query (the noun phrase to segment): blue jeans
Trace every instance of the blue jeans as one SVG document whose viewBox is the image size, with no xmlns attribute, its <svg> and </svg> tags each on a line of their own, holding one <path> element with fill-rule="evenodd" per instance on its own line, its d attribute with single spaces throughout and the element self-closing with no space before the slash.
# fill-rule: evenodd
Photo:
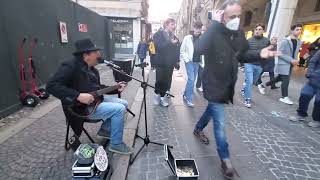
<svg viewBox="0 0 320 180">
<path fill-rule="evenodd" d="M 218 153 L 221 160 L 229 159 L 230 156 L 229 153 L 228 145 L 227 140 L 225 129 L 225 119 L 224 108 L 224 104 L 220 103 L 213 103 L 209 102 L 206 110 L 196 125 L 195 129 L 199 130 L 203 130 L 207 125 L 212 117 L 213 120 L 214 130 L 215 139 Z"/>
<path fill-rule="evenodd" d="M 124 115 L 128 106 L 128 102 L 124 100 L 117 98 L 108 96 L 104 96 L 104 101 L 100 104 L 98 106 L 96 110 L 89 118 L 90 120 L 95 121 L 102 119 L 103 121 L 102 126 L 101 124 L 101 129 L 105 130 L 109 132 L 111 131 L 111 137 L 110 144 L 115 145 L 117 145 L 123 143 L 122 136 L 123 136 L 124 122 Z"/>
<path fill-rule="evenodd" d="M 308 115 L 307 111 L 308 111 L 309 104 L 313 97 L 315 96 L 315 99 L 313 112 L 312 114 L 313 120 L 318 121 L 320 121 L 320 89 L 318 89 L 314 87 L 308 83 L 307 82 L 303 88 L 302 88 L 299 100 L 299 106 L 297 110 L 298 115 L 303 117 L 307 117 Z"/>
<path fill-rule="evenodd" d="M 262 69 L 260 65 L 256 65 L 248 63 L 246 63 L 244 64 L 245 70 L 245 79 L 246 85 L 244 89 L 245 91 L 245 98 L 247 99 L 251 99 L 252 97 L 252 92 L 253 84 L 257 84 L 256 83 L 258 80 L 263 69 Z"/>
<path fill-rule="evenodd" d="M 193 94 L 195 79 L 197 76 L 199 67 L 199 63 L 191 62 L 189 62 L 185 64 L 188 78 L 184 93 L 184 95 L 187 99 L 188 101 L 192 102 L 193 98 Z"/>
</svg>

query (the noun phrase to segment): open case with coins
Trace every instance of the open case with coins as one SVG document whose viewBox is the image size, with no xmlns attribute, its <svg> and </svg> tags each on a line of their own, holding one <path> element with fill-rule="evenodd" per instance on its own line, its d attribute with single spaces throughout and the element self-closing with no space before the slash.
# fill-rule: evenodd
<svg viewBox="0 0 320 180">
<path fill-rule="evenodd" d="M 174 174 L 177 178 L 177 180 L 198 180 L 199 176 L 199 172 L 195 161 L 194 159 L 175 159 L 172 153 L 168 147 L 169 146 L 165 145 L 164 148 L 165 159 L 167 162 L 170 168 Z"/>
</svg>

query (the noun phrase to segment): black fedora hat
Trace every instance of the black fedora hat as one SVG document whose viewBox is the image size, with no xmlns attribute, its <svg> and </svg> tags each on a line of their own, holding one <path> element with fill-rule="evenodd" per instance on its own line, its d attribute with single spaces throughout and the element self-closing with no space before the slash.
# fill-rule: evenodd
<svg viewBox="0 0 320 180">
<path fill-rule="evenodd" d="M 72 54 L 76 55 L 87 52 L 96 51 L 100 50 L 102 49 L 98 47 L 89 39 L 81 39 L 83 40 L 77 40 L 75 43 L 75 45 L 76 51 Z"/>
</svg>

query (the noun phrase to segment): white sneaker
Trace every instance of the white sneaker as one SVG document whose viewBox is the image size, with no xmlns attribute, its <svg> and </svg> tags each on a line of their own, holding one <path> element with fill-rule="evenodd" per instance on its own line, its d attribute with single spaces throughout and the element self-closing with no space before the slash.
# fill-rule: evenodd
<svg viewBox="0 0 320 180">
<path fill-rule="evenodd" d="M 160 105 L 164 107 L 168 107 L 169 105 L 168 101 L 166 97 L 160 97 Z"/>
<path fill-rule="evenodd" d="M 252 99 L 246 99 L 244 105 L 245 103 L 245 107 L 250 108 L 252 107 L 251 100 Z"/>
<path fill-rule="evenodd" d="M 160 95 L 156 94 L 155 93 L 154 100 L 154 105 L 159 105 L 160 103 Z"/>
<path fill-rule="evenodd" d="M 185 95 L 183 95 L 183 99 L 186 104 L 188 107 L 192 107 L 192 109 L 195 105 L 187 99 Z"/>
<path fill-rule="evenodd" d="M 289 97 L 283 97 L 285 98 L 280 98 L 279 101 L 289 105 L 293 105 L 293 103 L 290 99 Z"/>
<path fill-rule="evenodd" d="M 310 127 L 312 127 L 315 128 L 320 127 L 320 122 L 318 121 L 314 121 L 314 120 L 308 123 L 309 128 Z"/>
<path fill-rule="evenodd" d="M 259 84 L 258 87 L 260 94 L 265 95 L 265 87 L 261 84 Z"/>
<path fill-rule="evenodd" d="M 304 117 L 297 115 L 295 116 L 291 116 L 290 115 L 289 120 L 293 122 L 305 121 L 305 117 Z"/>
<path fill-rule="evenodd" d="M 199 90 L 197 91 L 203 92 L 203 88 L 199 87 L 201 88 L 196 88 Z"/>
</svg>

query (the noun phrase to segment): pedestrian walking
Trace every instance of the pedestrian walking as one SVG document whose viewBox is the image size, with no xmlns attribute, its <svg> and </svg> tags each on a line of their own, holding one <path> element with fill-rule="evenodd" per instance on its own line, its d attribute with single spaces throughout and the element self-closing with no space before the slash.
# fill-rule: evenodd
<svg viewBox="0 0 320 180">
<path fill-rule="evenodd" d="M 238 29 L 240 25 L 241 7 L 240 2 L 236 0 L 226 0 L 218 11 L 214 12 L 214 20 L 207 30 L 195 44 L 195 53 L 205 54 L 205 65 L 203 75 L 203 80 L 204 98 L 208 101 L 208 105 L 204 113 L 196 125 L 193 133 L 203 144 L 209 144 L 209 138 L 204 134 L 203 130 L 207 125 L 211 119 L 213 119 L 215 140 L 219 156 L 221 161 L 222 173 L 228 179 L 233 179 L 238 176 L 231 163 L 225 128 L 225 123 L 224 104 L 233 103 L 234 90 L 237 79 L 238 67 L 238 60 L 251 59 L 255 59 L 252 57 L 259 57 L 266 58 L 277 55 L 278 52 L 270 51 L 270 46 L 259 51 L 253 51 L 247 52 L 248 47 L 248 43 L 245 38 L 244 32 Z"/>
<path fill-rule="evenodd" d="M 195 22 L 193 28 L 193 34 L 192 34 L 185 36 L 182 42 L 180 49 L 180 60 L 184 61 L 188 78 L 183 96 L 184 101 L 188 107 L 194 107 L 193 101 L 193 97 L 194 83 L 198 73 L 199 66 L 201 62 L 201 54 L 195 53 L 194 50 L 194 44 L 198 41 L 201 34 L 202 27 L 202 23 L 198 22 Z"/>
<path fill-rule="evenodd" d="M 252 96 L 252 92 L 253 84 L 254 86 L 257 82 L 263 70 L 261 66 L 261 62 L 263 61 L 261 57 L 253 57 L 254 59 L 247 60 L 252 63 L 245 63 L 244 66 L 245 78 L 245 82 L 246 82 L 244 87 L 241 91 L 244 96 L 245 101 L 244 103 L 247 108 L 251 108 L 252 104 L 251 105 Z M 249 48 L 249 52 L 259 51 L 264 48 L 269 46 L 270 44 L 269 39 L 263 36 L 264 31 L 265 29 L 265 25 L 261 24 L 257 24 L 255 27 L 254 31 L 254 35 L 252 38 L 248 39 Z M 265 95 L 264 89 L 261 85 L 258 85 L 260 93 Z"/>
<path fill-rule="evenodd" d="M 297 117 L 295 118 L 290 118 L 291 121 L 304 121 L 305 119 L 308 115 L 307 111 L 311 100 L 315 97 L 314 107 L 313 110 L 312 117 L 313 121 L 312 121 L 307 124 L 311 127 L 320 127 L 320 51 L 318 51 L 309 62 L 309 67 L 306 76 L 308 80 L 308 81 L 304 86 L 301 91 L 299 101 L 299 106 L 297 110 Z"/>
<path fill-rule="evenodd" d="M 160 30 L 154 34 L 154 40 L 156 52 L 156 60 L 155 64 L 156 68 L 156 76 L 155 91 L 154 104 L 159 104 L 165 107 L 169 106 L 168 100 L 166 96 L 166 92 L 170 90 L 171 86 L 173 70 L 174 68 L 179 69 L 180 67 L 179 63 L 180 49 L 180 44 L 178 38 L 174 34 L 175 29 L 176 27 L 176 23 L 174 19 L 169 18 L 165 21 L 164 26 L 164 30 Z"/>
<path fill-rule="evenodd" d="M 282 81 L 281 88 L 282 96 L 279 100 L 279 101 L 289 105 L 293 104 L 292 100 L 288 97 L 288 91 L 292 69 L 294 65 L 298 65 L 299 63 L 298 55 L 300 47 L 301 47 L 302 43 L 303 42 L 298 39 L 299 38 L 301 34 L 303 29 L 301 24 L 296 24 L 291 27 L 291 35 L 286 38 L 282 40 L 278 48 L 282 55 L 280 55 L 277 59 L 276 57 L 275 69 L 275 73 L 279 75 L 272 81 L 267 82 L 264 86 L 270 86 L 275 83 Z"/>
<path fill-rule="evenodd" d="M 139 43 L 138 46 L 137 53 L 139 57 L 140 61 L 140 63 L 143 63 L 146 58 L 148 49 L 148 46 L 144 37 Z"/>
<path fill-rule="evenodd" d="M 269 73 L 269 77 L 271 82 L 275 82 L 274 81 L 275 76 L 274 71 L 275 63 L 275 59 L 273 56 L 270 60 L 266 61 L 262 61 L 261 64 L 263 71 L 260 76 L 257 83 L 258 84 L 259 92 L 262 94 L 266 93 L 265 92 L 265 86 L 263 84 L 262 80 L 262 76 L 264 72 L 268 72 Z M 276 37 L 272 37 L 270 41 L 270 42 L 272 46 L 272 50 L 277 50 L 277 46 L 278 38 Z M 271 90 L 277 89 L 280 88 L 276 86 L 275 83 L 271 84 Z M 260 90 L 261 89 L 263 90 Z"/>
<path fill-rule="evenodd" d="M 205 65 L 204 55 L 201 55 L 201 61 L 199 67 L 197 80 L 196 87 L 198 91 L 203 92 L 202 81 L 203 70 Z M 202 26 L 202 30 L 201 33 L 202 35 L 205 31 L 206 33 L 207 28 L 206 26 Z"/>
<path fill-rule="evenodd" d="M 102 119 L 103 122 L 96 136 L 106 139 L 110 139 L 110 145 L 108 149 L 111 152 L 128 155 L 132 154 L 135 150 L 123 142 L 124 120 L 126 108 L 128 107 L 128 102 L 122 99 L 111 97 L 106 95 L 95 97 L 89 93 L 107 87 L 100 83 L 100 76 L 98 71 L 95 67 L 101 58 L 100 49 L 89 39 L 77 40 L 75 44 L 76 50 L 73 54 L 74 58 L 61 64 L 61 65 L 57 71 L 49 80 L 46 86 L 47 91 L 54 96 L 60 99 L 64 108 L 67 109 L 74 104 L 83 104 L 72 109 L 75 110 L 73 111 L 83 113 L 92 111 L 93 107 L 89 106 L 96 101 L 100 102 L 92 114 L 88 117 L 88 121 L 94 122 L 98 119 Z M 116 92 L 121 92 L 125 86 L 123 83 L 119 83 L 119 88 Z"/>
</svg>

